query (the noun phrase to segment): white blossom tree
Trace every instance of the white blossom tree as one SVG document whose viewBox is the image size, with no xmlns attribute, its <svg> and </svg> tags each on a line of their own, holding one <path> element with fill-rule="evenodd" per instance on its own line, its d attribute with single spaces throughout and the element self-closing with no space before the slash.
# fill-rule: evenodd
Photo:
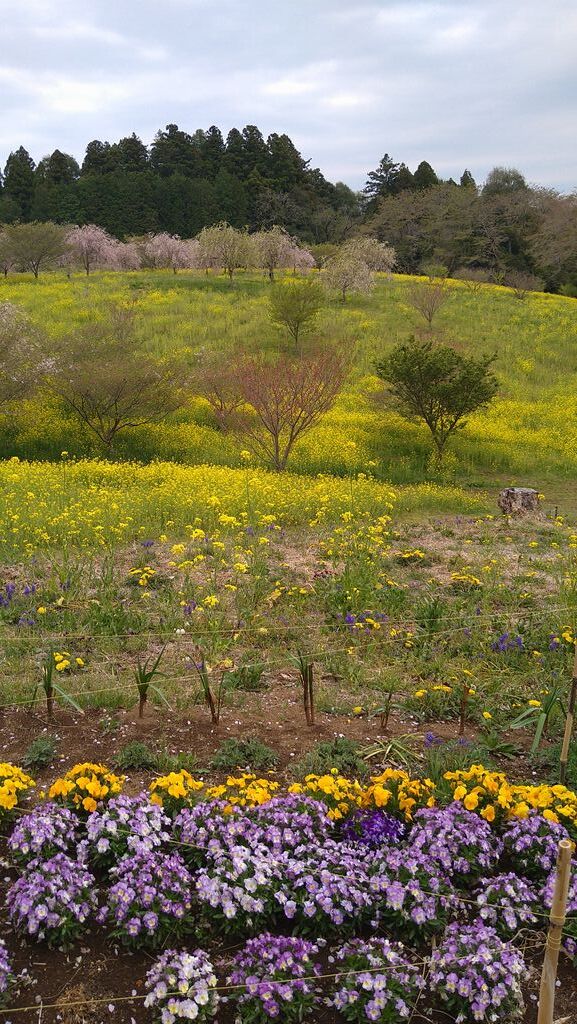
<svg viewBox="0 0 577 1024">
<path fill-rule="evenodd" d="M 338 291 L 344 303 L 349 292 L 368 293 L 374 285 L 374 277 L 366 262 L 354 255 L 342 251 L 328 260 L 322 273 L 322 280 L 328 289 Z"/>
<path fill-rule="evenodd" d="M 341 246 L 341 253 L 363 261 L 371 271 L 380 271 L 391 273 L 396 263 L 396 254 L 394 248 L 386 243 L 380 242 L 374 237 L 367 236 L 350 239 Z"/>
<path fill-rule="evenodd" d="M 215 225 L 203 228 L 198 237 L 198 264 L 205 269 L 222 269 L 232 281 L 235 270 L 252 265 L 255 257 L 254 246 L 251 238 L 246 232 L 237 230 L 224 221 Z"/>
</svg>

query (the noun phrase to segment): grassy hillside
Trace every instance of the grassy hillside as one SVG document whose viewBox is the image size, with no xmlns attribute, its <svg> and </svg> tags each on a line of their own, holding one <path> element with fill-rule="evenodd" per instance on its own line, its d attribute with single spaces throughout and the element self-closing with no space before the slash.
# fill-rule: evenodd
<svg viewBox="0 0 577 1024">
<path fill-rule="evenodd" d="M 487 285 L 472 293 L 462 282 L 449 281 L 449 299 L 437 316 L 436 328 L 465 352 L 496 352 L 501 391 L 492 408 L 472 418 L 454 443 L 447 469 L 449 481 L 479 487 L 507 482 L 534 483 L 554 501 L 570 499 L 570 483 L 577 470 L 577 302 L 569 298 L 535 293 L 520 302 L 509 289 Z M 36 282 L 23 276 L 9 278 L 0 285 L 0 298 L 20 304 L 53 335 L 60 335 L 96 312 L 108 300 L 134 303 L 141 315 L 143 344 L 158 353 L 185 348 L 193 361 L 207 351 L 237 346 L 276 348 L 282 335 L 267 319 L 268 282 L 254 274 L 241 275 L 231 284 L 221 278 L 189 273 L 141 272 L 71 277 L 48 275 Z M 349 385 L 321 425 L 301 441 L 289 468 L 298 473 L 346 474 L 370 471 L 376 477 L 398 483 L 415 483 L 431 476 L 428 467 L 430 447 L 426 430 L 378 407 L 373 398 L 380 384 L 373 374 L 374 359 L 419 327 L 420 316 L 407 304 L 407 286 L 415 279 L 396 276 L 391 281 L 381 276 L 372 295 L 350 298 L 346 304 L 331 299 L 318 321 L 318 335 L 356 348 L 355 368 Z M 144 461 L 155 459 L 239 466 L 238 445 L 219 431 L 206 404 L 198 398 L 165 423 L 126 433 L 118 455 Z M 0 443 L 5 454 L 26 458 L 56 458 L 63 449 L 78 457 L 97 455 L 91 439 L 53 402 L 25 402 L 21 416 L 1 424 Z"/>
</svg>

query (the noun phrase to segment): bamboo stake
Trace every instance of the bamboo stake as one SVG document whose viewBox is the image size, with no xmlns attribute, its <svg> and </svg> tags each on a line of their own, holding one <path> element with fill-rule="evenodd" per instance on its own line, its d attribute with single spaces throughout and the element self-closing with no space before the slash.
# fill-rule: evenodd
<svg viewBox="0 0 577 1024">
<path fill-rule="evenodd" d="M 574 714 L 575 706 L 577 698 L 577 643 L 576 645 L 572 679 L 567 716 L 565 726 L 564 736 L 560 758 L 560 780 L 561 784 L 565 785 L 566 779 L 569 750 L 573 730 Z"/>
<path fill-rule="evenodd" d="M 537 1024 L 553 1024 L 555 989 L 558 960 L 562 933 L 565 920 L 567 897 L 570 877 L 571 857 L 574 846 L 568 839 L 559 841 L 556 868 L 555 883 L 552 906 L 549 919 L 550 923 L 547 937 L 540 988 Z"/>
</svg>

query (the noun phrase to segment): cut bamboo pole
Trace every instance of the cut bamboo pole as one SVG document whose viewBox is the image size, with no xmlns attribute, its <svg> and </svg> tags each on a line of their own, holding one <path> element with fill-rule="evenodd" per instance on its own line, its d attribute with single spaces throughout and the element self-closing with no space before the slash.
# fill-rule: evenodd
<svg viewBox="0 0 577 1024">
<path fill-rule="evenodd" d="M 562 933 L 565 921 L 567 897 L 570 877 L 571 859 L 573 845 L 569 840 L 565 839 L 559 842 L 557 859 L 553 900 L 549 919 L 550 923 L 547 938 L 540 987 L 537 1024 L 553 1024 L 554 1004 L 557 969 Z"/>
<path fill-rule="evenodd" d="M 567 767 L 570 743 L 572 737 L 575 706 L 577 698 L 577 646 L 576 644 L 572 679 L 569 702 L 561 753 L 560 758 L 560 781 L 564 786 L 566 783 Z"/>
</svg>

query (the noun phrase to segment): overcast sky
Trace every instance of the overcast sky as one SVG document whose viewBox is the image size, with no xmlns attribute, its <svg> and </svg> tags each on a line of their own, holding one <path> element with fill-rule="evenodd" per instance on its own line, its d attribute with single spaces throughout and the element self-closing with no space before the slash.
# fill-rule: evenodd
<svg viewBox="0 0 577 1024">
<path fill-rule="evenodd" d="M 113 141 L 134 131 L 148 144 L 158 129 L 171 122 L 188 131 L 217 124 L 225 135 L 231 127 L 255 123 L 264 133 L 287 132 L 305 157 L 329 178 L 360 188 L 385 151 L 414 168 L 424 158 L 444 177 L 458 177 L 467 166 L 479 182 L 496 163 L 520 167 L 530 181 L 570 190 L 577 188 L 577 0 L 287 0 L 0 0 L 0 165 L 12 149 L 24 144 L 36 161 L 57 147 L 81 159 L 86 145 L 92 139 Z"/>
</svg>

